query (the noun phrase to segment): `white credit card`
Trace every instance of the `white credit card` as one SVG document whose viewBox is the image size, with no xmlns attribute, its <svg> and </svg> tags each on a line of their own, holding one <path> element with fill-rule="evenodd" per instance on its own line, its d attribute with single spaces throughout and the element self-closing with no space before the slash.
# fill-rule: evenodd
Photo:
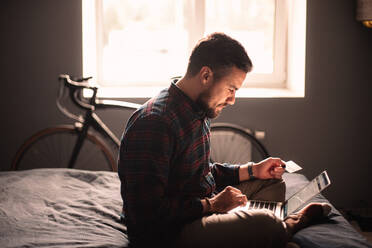
<svg viewBox="0 0 372 248">
<path fill-rule="evenodd" d="M 286 165 L 285 170 L 290 173 L 293 173 L 302 169 L 302 167 L 301 167 L 294 162 L 290 160 L 290 161 L 285 162 Z"/>
</svg>

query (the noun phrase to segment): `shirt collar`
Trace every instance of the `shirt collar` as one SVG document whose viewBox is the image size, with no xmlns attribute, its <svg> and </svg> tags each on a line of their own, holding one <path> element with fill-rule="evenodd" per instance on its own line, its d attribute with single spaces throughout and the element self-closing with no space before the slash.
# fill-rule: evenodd
<svg viewBox="0 0 372 248">
<path fill-rule="evenodd" d="M 170 92 L 173 92 L 177 95 L 182 99 L 183 99 L 185 103 L 186 103 L 191 107 L 192 111 L 195 116 L 196 119 L 205 119 L 206 117 L 206 112 L 199 107 L 194 101 L 177 86 L 176 83 L 178 80 L 179 79 L 175 79 L 171 81 Z"/>
</svg>

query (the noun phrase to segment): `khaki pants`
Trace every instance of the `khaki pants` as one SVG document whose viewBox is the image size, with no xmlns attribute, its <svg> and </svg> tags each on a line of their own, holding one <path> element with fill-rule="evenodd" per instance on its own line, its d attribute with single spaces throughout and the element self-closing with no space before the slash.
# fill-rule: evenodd
<svg viewBox="0 0 372 248">
<path fill-rule="evenodd" d="M 247 210 L 224 214 L 214 214 L 203 217 L 185 226 L 181 233 L 180 237 L 177 241 L 176 247 L 202 247 L 204 248 L 211 247 L 215 248 L 220 247 L 258 247 L 262 248 L 267 247 L 285 247 L 287 240 L 287 235 L 282 221 L 276 217 L 269 210 Z M 237 186 L 248 199 L 278 201 L 285 201 L 285 183 L 281 180 L 253 180 L 244 182 Z"/>
</svg>

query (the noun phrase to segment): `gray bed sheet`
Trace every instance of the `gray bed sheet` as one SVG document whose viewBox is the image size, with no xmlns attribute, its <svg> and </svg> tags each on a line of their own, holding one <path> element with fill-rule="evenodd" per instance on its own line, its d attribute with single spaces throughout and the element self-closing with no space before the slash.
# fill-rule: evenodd
<svg viewBox="0 0 372 248">
<path fill-rule="evenodd" d="M 325 202 L 330 204 L 332 208 L 329 218 L 325 218 L 324 220 L 318 222 L 311 226 L 301 230 L 294 236 L 293 241 L 298 244 L 303 248 L 355 248 L 366 247 L 370 248 L 372 247 L 362 235 L 358 233 L 340 213 L 321 193 L 308 202 Z M 309 182 L 305 175 L 293 173 L 294 174 L 285 173 L 283 176 L 287 186 L 286 197 L 287 199 L 296 192 L 305 186 Z"/>
<path fill-rule="evenodd" d="M 112 172 L 99 172 L 68 169 L 35 169 L 26 171 L 10 172 L 0 172 L 0 247 L 128 247 L 128 243 L 125 226 L 121 224 L 119 214 L 121 210 L 122 203 L 120 195 L 120 184 L 117 174 Z M 325 220 L 301 231 L 295 235 L 294 240 L 304 248 L 309 247 L 315 248 L 320 247 L 370 247 L 365 239 L 350 226 L 334 207 L 330 219 Z M 284 178 L 287 185 L 287 196 L 291 195 L 309 181 L 302 174 L 285 174 Z M 319 195 L 313 200 L 328 202 L 323 196 Z"/>
<path fill-rule="evenodd" d="M 120 193 L 120 183 L 116 173 L 108 172 L 97 172 L 68 169 L 37 169 L 33 170 L 0 173 L 0 247 L 122 247 L 126 247 L 128 243 L 125 226 L 121 225 L 119 215 L 122 204 Z"/>
</svg>

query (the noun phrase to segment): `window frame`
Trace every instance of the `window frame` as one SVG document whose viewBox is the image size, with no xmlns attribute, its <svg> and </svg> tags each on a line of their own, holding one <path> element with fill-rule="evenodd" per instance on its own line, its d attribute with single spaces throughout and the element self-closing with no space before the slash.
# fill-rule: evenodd
<svg viewBox="0 0 372 248">
<path fill-rule="evenodd" d="M 241 89 L 237 92 L 236 97 L 304 97 L 305 55 L 306 21 L 306 0 L 276 0 L 274 39 L 274 68 L 273 73 L 267 74 L 249 73 Z M 83 76 L 93 76 L 97 82 L 102 81 L 102 62 L 103 46 L 103 35 L 101 35 L 103 27 L 102 17 L 103 13 L 103 0 L 82 0 L 83 18 Z M 137 98 L 150 97 L 154 95 L 160 90 L 164 88 L 164 85 L 156 86 L 156 81 L 153 86 L 129 86 L 113 87 L 101 86 L 98 97 L 113 98 L 120 98 L 131 97 Z M 189 41 L 189 49 L 190 53 L 199 36 L 204 33 L 204 26 L 205 0 L 189 0 L 194 7 L 192 21 L 199 24 L 194 27 L 191 31 Z M 85 11 L 92 8 L 93 12 Z M 95 22 L 91 22 L 92 18 Z"/>
</svg>

